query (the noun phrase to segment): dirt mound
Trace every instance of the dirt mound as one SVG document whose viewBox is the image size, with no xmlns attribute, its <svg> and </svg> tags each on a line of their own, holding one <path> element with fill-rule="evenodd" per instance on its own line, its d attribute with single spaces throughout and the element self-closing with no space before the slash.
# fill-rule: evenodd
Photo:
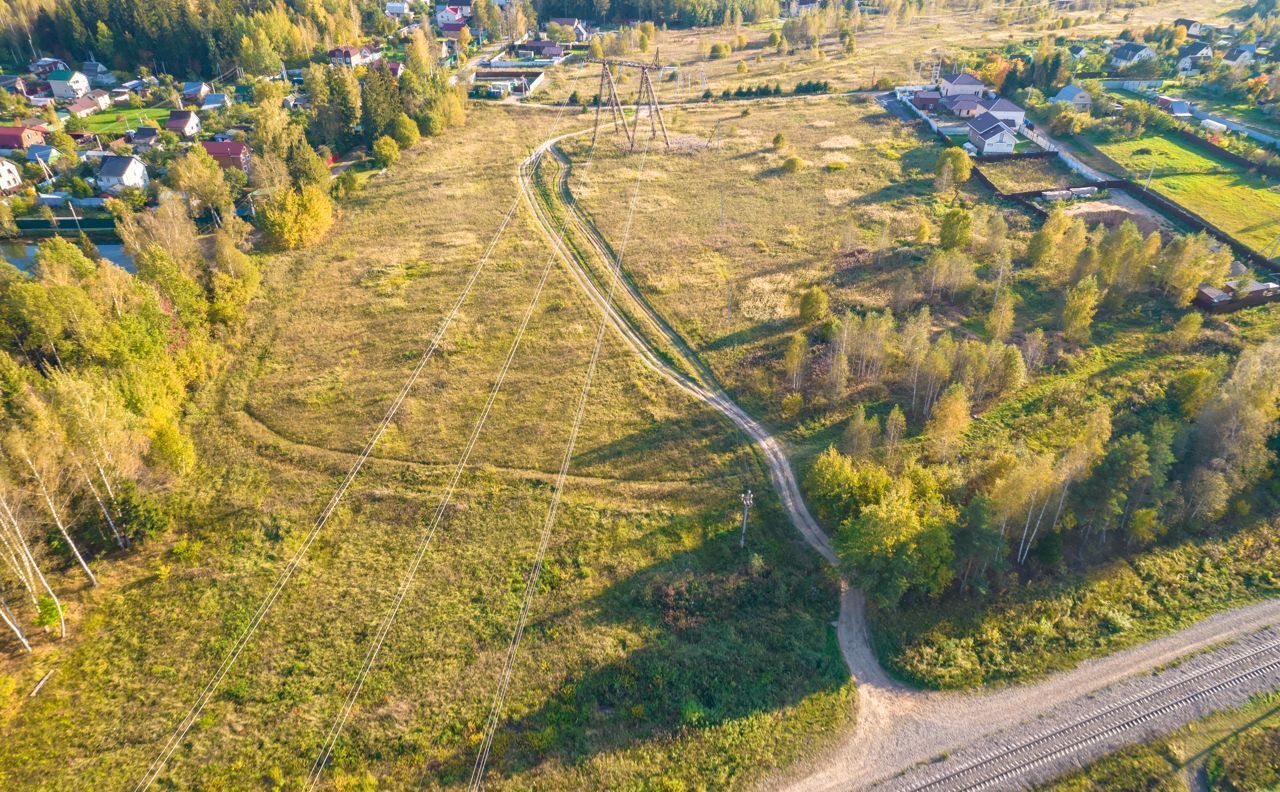
<svg viewBox="0 0 1280 792">
<path fill-rule="evenodd" d="M 834 263 L 838 270 L 867 265 L 873 260 L 873 251 L 865 245 L 855 245 L 855 246 L 842 250 L 836 254 Z"/>
</svg>

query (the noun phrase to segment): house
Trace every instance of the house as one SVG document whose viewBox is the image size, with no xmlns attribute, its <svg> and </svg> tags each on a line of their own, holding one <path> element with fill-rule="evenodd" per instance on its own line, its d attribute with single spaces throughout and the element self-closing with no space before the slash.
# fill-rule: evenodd
<svg viewBox="0 0 1280 792">
<path fill-rule="evenodd" d="M 193 138 L 199 134 L 201 127 L 199 118 L 195 112 L 184 110 L 171 110 L 164 128 L 186 138 Z"/>
<path fill-rule="evenodd" d="M 1078 85 L 1071 84 L 1063 87 L 1053 98 L 1053 102 L 1069 104 L 1078 112 L 1088 112 L 1092 106 L 1092 98 L 1090 94 Z"/>
<path fill-rule="evenodd" d="M 28 65 L 28 71 L 41 78 L 47 78 L 51 73 L 59 71 L 69 71 L 71 67 L 64 61 L 57 58 L 42 57 Z"/>
<path fill-rule="evenodd" d="M 1173 27 L 1183 27 L 1186 31 L 1187 35 L 1193 37 L 1201 35 L 1201 24 L 1195 20 L 1184 18 L 1176 18 L 1173 23 Z"/>
<path fill-rule="evenodd" d="M 0 75 L 0 89 L 4 90 L 15 95 L 28 96 L 30 90 L 28 84 L 24 78 L 18 75 Z"/>
<path fill-rule="evenodd" d="M 981 115 L 969 121 L 968 137 L 969 141 L 981 155 L 1000 154 L 1007 154 L 1013 152 L 1017 142 L 1016 134 L 1005 122 L 988 112 Z"/>
<path fill-rule="evenodd" d="M 1142 43 L 1129 42 L 1118 47 L 1112 51 L 1110 61 L 1112 66 L 1116 68 L 1127 68 L 1156 57 L 1155 52 L 1149 47 Z"/>
<path fill-rule="evenodd" d="M 28 149 L 33 146 L 43 144 L 46 140 L 43 132 L 29 127 L 19 126 L 0 126 L 0 149 Z"/>
<path fill-rule="evenodd" d="M 403 72 L 405 71 L 405 67 L 402 62 L 394 61 L 386 61 L 385 65 L 391 76 L 398 80 Z"/>
<path fill-rule="evenodd" d="M 184 104 L 193 105 L 199 105 L 212 90 L 211 86 L 207 83 L 201 82 L 184 82 L 182 86 L 182 97 Z"/>
<path fill-rule="evenodd" d="M 461 31 L 466 28 L 470 32 L 468 26 L 464 23 L 446 23 L 441 26 L 442 35 L 447 39 L 457 42 L 461 40 Z"/>
<path fill-rule="evenodd" d="M 210 93 L 205 97 L 203 102 L 200 107 L 201 111 L 215 110 L 230 107 L 234 102 L 230 94 L 220 93 Z"/>
<path fill-rule="evenodd" d="M 590 33 L 587 29 L 585 24 L 580 20 L 575 18 L 553 18 L 547 23 L 558 25 L 571 31 L 574 37 L 573 40 L 577 42 L 584 42 L 589 39 Z"/>
<path fill-rule="evenodd" d="M 101 111 L 101 108 L 96 100 L 88 96 L 76 100 L 67 106 L 67 110 L 70 115 L 76 118 L 84 118 Z"/>
<path fill-rule="evenodd" d="M 62 153 L 50 145 L 41 143 L 36 145 L 28 146 L 26 150 L 26 159 L 30 162 L 41 162 L 47 164 L 53 163 L 62 157 Z"/>
<path fill-rule="evenodd" d="M 1018 130 L 1024 125 L 1025 117 L 1025 110 L 1008 100 L 1000 97 L 979 100 L 979 105 L 989 114 L 1004 122 L 1014 130 Z"/>
<path fill-rule="evenodd" d="M 407 21 L 413 18 L 413 13 L 408 2 L 398 2 L 394 0 L 385 4 L 384 9 L 384 14 L 398 21 Z"/>
<path fill-rule="evenodd" d="M 146 149 L 158 147 L 160 144 L 160 131 L 157 127 L 147 126 L 143 126 L 127 134 L 128 141 L 133 145 L 135 149 Z"/>
<path fill-rule="evenodd" d="M 353 46 L 347 45 L 334 48 L 328 51 L 328 58 L 332 65 L 351 67 L 365 66 L 375 62 L 381 58 L 379 51 L 367 46 Z"/>
<path fill-rule="evenodd" d="M 1186 101 L 1167 96 L 1158 96 L 1156 102 L 1157 107 L 1175 117 L 1190 117 L 1192 114 L 1190 104 Z"/>
<path fill-rule="evenodd" d="M 1209 45 L 1203 42 L 1189 42 L 1181 47 L 1174 58 L 1179 75 L 1190 76 L 1198 73 L 1201 65 L 1210 62 L 1213 56 L 1213 50 Z"/>
<path fill-rule="evenodd" d="M 9 160 L 0 158 L 0 195 L 7 194 L 16 190 L 22 186 L 22 180 L 21 175 L 19 170 L 15 164 Z"/>
<path fill-rule="evenodd" d="M 51 91 L 55 98 L 70 101 L 81 98 L 90 92 L 90 86 L 87 78 L 82 72 L 66 70 L 60 70 L 48 74 L 48 80 Z"/>
<path fill-rule="evenodd" d="M 971 118 L 980 115 L 982 111 L 982 107 L 977 97 L 969 94 L 956 94 L 958 95 L 945 96 L 940 100 L 940 105 L 954 115 L 961 118 Z"/>
<path fill-rule="evenodd" d="M 556 59 L 565 57 L 565 49 L 557 42 L 545 39 L 527 41 L 516 46 L 517 53 L 527 53 L 534 58 L 543 59 Z"/>
<path fill-rule="evenodd" d="M 1088 50 L 1086 46 L 1079 44 L 1068 47 L 1068 53 L 1073 60 L 1080 60 L 1084 58 L 1088 55 Z"/>
<path fill-rule="evenodd" d="M 465 22 L 469 17 L 469 10 L 465 14 L 461 7 L 455 6 L 446 6 L 438 8 L 436 15 L 436 24 L 442 27 L 447 24 L 460 24 Z"/>
<path fill-rule="evenodd" d="M 97 184 L 101 191 L 116 194 L 127 188 L 144 189 L 149 185 L 149 177 L 145 164 L 135 156 L 104 156 L 101 160 L 101 165 L 97 175 Z"/>
<path fill-rule="evenodd" d="M 472 9 L 470 0 L 457 0 L 459 1 L 447 3 L 438 3 L 435 7 L 437 13 L 445 9 L 454 9 L 464 17 L 470 17 L 472 13 Z"/>
<path fill-rule="evenodd" d="M 1253 62 L 1255 58 L 1253 50 L 1247 46 L 1239 45 L 1231 48 L 1222 56 L 1222 63 L 1232 67 L 1243 67 Z"/>
<path fill-rule="evenodd" d="M 819 0 L 790 0 L 783 9 L 785 15 L 794 17 L 803 15 L 819 9 L 820 5 Z"/>
<path fill-rule="evenodd" d="M 958 73 L 942 76 L 939 85 L 939 91 L 943 97 L 948 96 L 964 94 L 975 96 L 981 96 L 986 90 L 986 86 L 976 77 L 967 73 Z"/>
<path fill-rule="evenodd" d="M 1259 282 L 1249 277 L 1228 281 L 1220 290 L 1208 284 L 1202 284 L 1197 291 L 1195 302 L 1203 308 L 1211 312 L 1222 312 L 1262 304 L 1280 299 L 1280 284 L 1272 282 Z"/>
<path fill-rule="evenodd" d="M 914 106 L 923 111 L 933 110 L 938 106 L 941 100 L 940 94 L 936 91 L 919 91 L 912 97 L 911 102 Z"/>
<path fill-rule="evenodd" d="M 200 144 L 210 156 L 224 169 L 236 169 L 248 174 L 251 168 L 251 150 L 246 143 L 238 141 L 205 141 Z"/>
<path fill-rule="evenodd" d="M 94 101 L 100 110 L 106 110 L 111 106 L 112 102 L 111 95 L 108 91 L 101 89 L 94 89 L 85 97 Z"/>
<path fill-rule="evenodd" d="M 85 74 L 91 84 L 108 87 L 116 85 L 117 79 L 110 69 L 95 60 L 91 59 L 82 63 L 81 71 Z"/>
</svg>

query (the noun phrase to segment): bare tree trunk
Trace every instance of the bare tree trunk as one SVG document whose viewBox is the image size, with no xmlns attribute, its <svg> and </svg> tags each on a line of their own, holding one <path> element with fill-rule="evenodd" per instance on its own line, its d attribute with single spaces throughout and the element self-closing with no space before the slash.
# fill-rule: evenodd
<svg viewBox="0 0 1280 792">
<path fill-rule="evenodd" d="M 0 618 L 9 626 L 28 653 L 32 651 L 31 647 L 24 634 L 13 615 L 4 601 L 0 599 Z"/>
<path fill-rule="evenodd" d="M 76 559 L 93 586 L 97 587 L 97 580 L 71 537 L 56 508 L 42 478 L 29 457 L 23 456 L 40 490 L 44 501 L 57 527 L 64 538 Z"/>
<path fill-rule="evenodd" d="M 13 531 L 19 547 L 40 583 L 54 604 L 58 612 L 60 625 L 60 637 L 66 638 L 66 627 L 64 611 L 59 600 L 30 551 L 17 520 L 4 497 L 0 495 L 0 511 L 8 521 Z"/>
<path fill-rule="evenodd" d="M 1024 563 L 1031 547 L 1036 537 L 1050 498 L 1046 497 L 1038 515 L 1036 522 L 1019 563 Z"/>
<path fill-rule="evenodd" d="M 1035 497 L 1028 505 L 1027 516 L 1024 526 L 1024 530 L 1020 540 L 1019 548 L 1015 557 L 1018 563 L 1022 564 L 1023 553 L 1031 523 L 1031 516 L 1034 511 L 1034 503 Z"/>
<path fill-rule="evenodd" d="M 98 491 L 91 478 L 77 459 L 76 464 L 80 471 L 89 489 L 100 508 L 101 512 L 106 520 L 119 547 L 123 548 L 127 547 L 127 542 L 122 536 L 116 525 L 106 504 L 103 500 Z"/>
<path fill-rule="evenodd" d="M 8 564 L 29 595 L 33 605 L 38 605 L 34 584 L 34 577 L 24 556 L 14 548 L 12 539 L 7 530 L 0 530 L 0 543 L 3 543 Z M 4 527 L 7 529 L 7 522 Z"/>
</svg>

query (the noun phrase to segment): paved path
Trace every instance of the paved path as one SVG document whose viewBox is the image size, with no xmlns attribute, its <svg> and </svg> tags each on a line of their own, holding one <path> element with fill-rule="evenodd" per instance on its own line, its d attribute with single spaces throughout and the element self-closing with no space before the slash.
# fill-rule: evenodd
<svg viewBox="0 0 1280 792">
<path fill-rule="evenodd" d="M 840 648 L 858 690 L 857 728 L 830 751 L 767 781 L 764 787 L 811 791 L 866 788 L 943 753 L 990 742 L 1004 728 L 1035 719 L 1039 728 L 1096 694 L 1192 653 L 1241 639 L 1280 622 L 1280 600 L 1271 600 L 1211 617 L 1184 630 L 1056 674 L 1040 682 L 975 693 L 940 693 L 915 690 L 889 677 L 871 649 L 862 594 L 847 586 L 841 599 L 837 630 Z M 590 131 L 584 129 L 543 142 L 519 167 L 518 181 L 525 204 L 577 284 L 648 367 L 685 392 L 721 412 L 759 447 L 785 511 L 806 542 L 834 567 L 839 565 L 829 539 L 809 512 L 781 442 L 726 395 L 702 363 L 627 277 L 613 304 L 589 267 L 563 240 L 534 186 L 536 169 L 549 156 L 562 166 L 556 188 L 566 211 L 564 219 L 607 270 L 620 266 L 600 232 L 582 215 L 568 188 L 570 161 L 555 147 L 561 141 Z M 672 365 L 654 345 L 652 338 L 636 326 L 640 323 L 676 354 L 690 375 Z M 1072 762 L 1117 743 L 1115 739 L 1071 749 L 1066 755 Z M 1119 743 L 1141 739 L 1147 733 L 1135 730 L 1120 735 Z M 1004 780 L 1019 786 L 1021 777 L 1011 776 Z"/>
</svg>

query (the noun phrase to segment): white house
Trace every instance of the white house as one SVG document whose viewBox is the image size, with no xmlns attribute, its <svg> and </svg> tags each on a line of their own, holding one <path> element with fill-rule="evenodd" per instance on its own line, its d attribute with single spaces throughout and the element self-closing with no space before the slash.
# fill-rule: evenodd
<svg viewBox="0 0 1280 792">
<path fill-rule="evenodd" d="M 1184 27 L 1188 36 L 1195 37 L 1200 35 L 1202 31 L 1200 23 L 1194 20 L 1186 18 L 1176 18 L 1173 23 L 1174 27 Z"/>
<path fill-rule="evenodd" d="M 990 113 L 985 113 L 969 121 L 968 140 L 981 155 L 997 154 L 1008 154 L 1014 151 L 1017 141 L 1016 133 L 1002 121 Z"/>
<path fill-rule="evenodd" d="M 1080 60 L 1084 58 L 1088 55 L 1088 49 L 1085 45 L 1077 44 L 1069 47 L 1068 50 L 1069 55 L 1075 60 Z"/>
<path fill-rule="evenodd" d="M 1209 45 L 1203 42 L 1189 42 L 1181 47 L 1176 56 L 1176 66 L 1179 74 L 1183 76 L 1190 76 L 1198 73 L 1202 65 L 1212 60 L 1213 50 Z"/>
<path fill-rule="evenodd" d="M 70 101 L 81 98 L 90 92 L 89 81 L 85 75 L 78 71 L 61 70 L 49 73 L 48 78 L 52 94 L 58 99 Z"/>
<path fill-rule="evenodd" d="M 1053 97 L 1052 101 L 1071 105 L 1073 109 L 1079 112 L 1088 112 L 1092 106 L 1092 98 L 1090 94 L 1078 85 L 1071 84 L 1065 86 Z"/>
<path fill-rule="evenodd" d="M 979 96 L 985 92 L 986 86 L 976 77 L 966 72 L 941 76 L 939 87 L 939 91 L 943 97 L 952 95 L 965 94 Z"/>
<path fill-rule="evenodd" d="M 413 13 L 408 2 L 398 2 L 393 0 L 386 3 L 384 9 L 385 15 L 399 21 L 407 20 L 413 18 Z"/>
<path fill-rule="evenodd" d="M 150 182 L 146 167 L 141 160 L 133 156 L 104 156 L 97 177 L 99 190 L 115 194 L 127 188 L 145 189 Z"/>
<path fill-rule="evenodd" d="M 1015 130 L 1022 128 L 1025 120 L 1025 110 L 1005 98 L 997 97 L 995 98 L 979 100 L 980 106 L 989 114 L 1002 121 L 1008 126 Z"/>
<path fill-rule="evenodd" d="M 1110 60 L 1113 67 L 1124 68 L 1155 58 L 1156 54 L 1152 49 L 1144 44 L 1129 42 L 1112 51 Z"/>
<path fill-rule="evenodd" d="M 1254 61 L 1254 55 L 1252 50 L 1246 46 L 1235 46 L 1228 50 L 1222 57 L 1222 63 L 1229 66 L 1236 67 L 1241 67 L 1246 66 Z"/>
<path fill-rule="evenodd" d="M 21 186 L 22 182 L 20 171 L 14 163 L 7 159 L 0 158 L 0 194 L 5 194 L 16 190 Z"/>
<path fill-rule="evenodd" d="M 469 15 L 463 12 L 462 8 L 457 6 L 445 6 L 438 9 L 436 13 L 436 21 L 437 25 L 442 26 L 446 24 L 460 24 L 465 22 Z"/>
</svg>

